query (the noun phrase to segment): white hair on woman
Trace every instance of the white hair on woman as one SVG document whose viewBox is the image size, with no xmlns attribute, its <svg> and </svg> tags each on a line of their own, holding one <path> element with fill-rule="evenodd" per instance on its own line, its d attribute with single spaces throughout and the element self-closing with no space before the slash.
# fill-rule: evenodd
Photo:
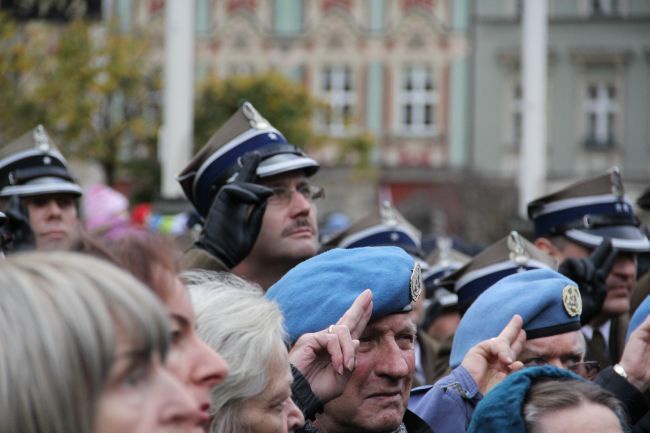
<svg viewBox="0 0 650 433">
<path fill-rule="evenodd" d="M 240 421 L 242 402 L 261 393 L 269 381 L 266 366 L 279 357 L 286 357 L 285 334 L 283 327 L 283 318 L 278 306 L 273 302 L 264 298 L 262 289 L 231 274 L 202 271 L 190 271 L 181 275 L 190 290 L 192 301 L 197 317 L 198 332 L 201 338 L 222 356 L 230 367 L 227 379 L 213 390 L 211 414 L 213 418 L 210 432 L 229 433 L 242 432 L 243 428 Z"/>
<path fill-rule="evenodd" d="M 75 253 L 61 252 L 55 254 L 39 252 L 15 255 L 0 263 L 0 432 L 7 433 L 86 433 L 94 431 L 99 399 L 106 386 L 110 371 L 115 361 L 118 337 L 128 330 L 128 337 L 147 357 L 159 352 L 163 357 L 169 342 L 168 318 L 161 305 L 145 287 L 131 276 L 112 265 L 95 258 Z"/>
</svg>

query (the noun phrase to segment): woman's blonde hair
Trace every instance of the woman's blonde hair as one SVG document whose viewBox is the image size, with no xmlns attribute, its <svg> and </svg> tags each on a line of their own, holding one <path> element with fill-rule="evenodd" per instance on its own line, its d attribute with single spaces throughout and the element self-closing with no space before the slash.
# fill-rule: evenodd
<svg viewBox="0 0 650 433">
<path fill-rule="evenodd" d="M 168 346 L 168 318 L 160 302 L 140 283 L 131 276 L 110 264 L 95 258 L 71 252 L 43 253 L 35 252 L 15 255 L 0 263 L 0 431 L 4 433 L 88 433 L 94 431 L 97 406 L 115 358 L 117 334 L 126 335 L 133 344 L 151 354 L 158 353 L 164 356 Z"/>
</svg>

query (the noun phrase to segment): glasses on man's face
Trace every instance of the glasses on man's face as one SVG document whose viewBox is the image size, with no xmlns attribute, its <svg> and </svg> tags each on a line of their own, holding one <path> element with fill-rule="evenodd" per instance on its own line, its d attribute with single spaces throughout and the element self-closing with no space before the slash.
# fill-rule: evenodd
<svg viewBox="0 0 650 433">
<path fill-rule="evenodd" d="M 580 376 L 588 380 L 593 380 L 600 371 L 601 368 L 599 363 L 596 361 L 587 361 L 583 362 L 577 363 L 567 366 L 567 369 Z"/>
<path fill-rule="evenodd" d="M 565 368 L 578 375 L 588 380 L 592 380 L 599 372 L 601 368 L 599 363 L 596 361 L 585 361 L 583 362 L 573 363 L 565 366 Z M 548 365 L 548 362 L 543 359 L 534 359 L 524 363 L 524 367 L 530 367 Z"/>
<path fill-rule="evenodd" d="M 301 184 L 294 189 L 292 188 L 281 186 L 275 187 L 271 187 L 273 194 L 267 199 L 268 203 L 272 205 L 285 206 L 290 203 L 295 191 L 310 203 L 325 196 L 324 188 L 308 184 Z"/>
</svg>

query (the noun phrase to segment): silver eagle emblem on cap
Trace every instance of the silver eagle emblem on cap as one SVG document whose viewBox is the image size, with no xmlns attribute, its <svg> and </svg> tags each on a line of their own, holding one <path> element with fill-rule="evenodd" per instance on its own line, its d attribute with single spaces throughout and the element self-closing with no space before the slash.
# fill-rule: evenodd
<svg viewBox="0 0 650 433">
<path fill-rule="evenodd" d="M 242 111 L 244 115 L 249 121 L 249 123 L 253 128 L 262 130 L 270 128 L 270 123 L 265 119 L 261 115 L 253 106 L 250 102 L 245 102 L 242 107 Z"/>
<path fill-rule="evenodd" d="M 35 147 L 41 152 L 46 153 L 51 149 L 51 146 L 49 138 L 43 126 L 39 125 L 33 130 L 33 138 L 35 143 Z"/>
<path fill-rule="evenodd" d="M 622 199 L 624 195 L 624 187 L 619 168 L 614 166 L 610 171 L 610 175 L 611 189 L 612 193 L 620 199 Z"/>
<path fill-rule="evenodd" d="M 563 288 L 562 295 L 562 299 L 564 308 L 571 318 L 580 315 L 582 312 L 582 302 L 580 293 L 577 287 L 573 285 L 568 285 Z"/>
<path fill-rule="evenodd" d="M 411 273 L 410 280 L 410 285 L 409 283 L 411 302 L 416 301 L 419 297 L 421 293 L 423 286 L 423 280 L 422 275 L 421 268 L 419 263 L 415 263 L 414 267 Z"/>
<path fill-rule="evenodd" d="M 520 266 L 525 264 L 529 261 L 530 257 L 527 251 L 523 240 L 518 232 L 512 231 L 509 235 L 507 241 L 507 245 L 510 252 L 509 257 L 511 261 Z"/>
<path fill-rule="evenodd" d="M 383 224 L 393 227 L 398 225 L 398 221 L 391 203 L 387 200 L 382 202 L 379 210 L 381 219 Z"/>
</svg>

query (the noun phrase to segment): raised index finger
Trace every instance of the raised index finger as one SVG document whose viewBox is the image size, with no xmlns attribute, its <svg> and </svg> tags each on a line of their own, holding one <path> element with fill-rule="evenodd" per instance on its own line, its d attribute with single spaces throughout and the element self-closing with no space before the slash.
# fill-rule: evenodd
<svg viewBox="0 0 650 433">
<path fill-rule="evenodd" d="M 372 313 L 372 292 L 368 289 L 367 289 L 357 297 L 351 306 L 338 321 L 337 324 L 347 326 L 353 339 L 357 339 L 363 332 L 369 320 Z"/>
<path fill-rule="evenodd" d="M 519 334 L 522 329 L 523 325 L 523 320 L 521 316 L 516 314 L 504 328 L 501 332 L 498 337 L 504 339 L 511 345 L 516 341 Z"/>
</svg>

